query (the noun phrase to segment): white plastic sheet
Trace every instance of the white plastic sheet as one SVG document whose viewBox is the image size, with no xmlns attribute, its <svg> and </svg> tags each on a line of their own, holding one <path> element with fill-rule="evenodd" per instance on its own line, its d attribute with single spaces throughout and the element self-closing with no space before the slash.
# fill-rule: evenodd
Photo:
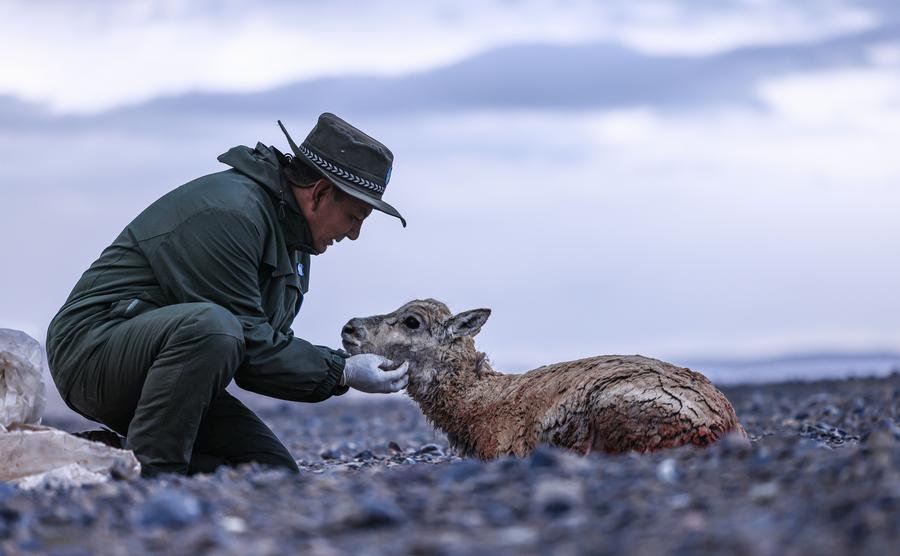
<svg viewBox="0 0 900 556">
<path fill-rule="evenodd" d="M 53 486 L 75 486 L 106 481 L 113 471 L 123 478 L 133 478 L 139 475 L 140 466 L 132 451 L 113 448 L 101 443 L 80 438 L 62 431 L 45 426 L 14 424 L 7 428 L 6 432 L 0 432 L 0 453 L 4 457 L 0 464 L 0 480 L 12 482 L 24 488 L 31 488 L 46 484 Z"/>
<path fill-rule="evenodd" d="M 16 330 L 0 328 L 0 425 L 7 426 L 13 423 L 39 424 L 46 404 L 45 389 L 43 378 L 45 369 L 47 365 L 42 348 L 38 342 L 23 332 Z"/>
<path fill-rule="evenodd" d="M 115 449 L 102 443 L 83 439 L 53 428 L 39 425 L 46 402 L 43 375 L 47 364 L 40 344 L 23 332 L 0 328 L 0 481 L 8 481 L 27 489 L 45 485 L 54 486 L 76 486 L 105 481 L 113 474 L 125 479 L 139 476 L 141 466 L 132 451 Z"/>
</svg>

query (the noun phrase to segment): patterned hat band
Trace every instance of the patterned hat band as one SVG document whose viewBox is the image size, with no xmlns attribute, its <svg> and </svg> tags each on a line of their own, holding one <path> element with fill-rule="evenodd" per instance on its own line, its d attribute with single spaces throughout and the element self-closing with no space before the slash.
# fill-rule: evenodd
<svg viewBox="0 0 900 556">
<path fill-rule="evenodd" d="M 381 196 L 385 190 L 385 186 L 380 185 L 352 173 L 324 159 L 301 144 L 297 148 L 302 154 L 312 162 L 321 168 L 348 182 L 361 186 L 374 192 Z"/>
</svg>

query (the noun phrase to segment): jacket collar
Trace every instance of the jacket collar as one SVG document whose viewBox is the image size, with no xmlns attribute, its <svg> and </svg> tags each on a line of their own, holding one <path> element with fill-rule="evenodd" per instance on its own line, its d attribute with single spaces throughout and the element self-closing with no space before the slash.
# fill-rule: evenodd
<svg viewBox="0 0 900 556">
<path fill-rule="evenodd" d="M 287 157 L 275 148 L 266 146 L 258 142 L 254 150 L 244 146 L 236 146 L 218 157 L 218 160 L 251 178 L 262 186 L 271 199 L 276 209 L 279 224 L 285 239 L 286 247 L 290 250 L 297 250 L 310 254 L 316 254 L 313 244 L 311 230 L 293 194 L 290 183 L 284 173 L 284 168 L 287 163 Z"/>
<path fill-rule="evenodd" d="M 298 250 L 311 254 L 317 254 L 312 246 L 313 242 L 312 233 L 308 223 L 299 206 L 293 192 L 292 187 L 283 170 L 287 163 L 287 158 L 273 146 L 271 149 L 276 153 L 279 163 L 279 190 L 277 204 L 277 214 L 289 249 Z"/>
</svg>

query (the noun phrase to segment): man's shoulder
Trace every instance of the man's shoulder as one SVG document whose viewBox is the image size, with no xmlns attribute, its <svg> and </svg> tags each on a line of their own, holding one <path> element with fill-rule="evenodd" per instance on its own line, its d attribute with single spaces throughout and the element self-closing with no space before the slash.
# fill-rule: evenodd
<svg viewBox="0 0 900 556">
<path fill-rule="evenodd" d="M 219 212 L 235 214 L 254 221 L 263 228 L 270 227 L 275 217 L 274 209 L 259 185 L 251 179 L 233 170 L 225 170 L 194 179 L 176 188 L 163 196 L 149 206 L 135 218 L 129 226 L 138 239 L 153 236 L 171 231 L 198 215 Z"/>
<path fill-rule="evenodd" d="M 254 180 L 235 170 L 229 169 L 199 177 L 179 187 L 175 191 L 182 190 L 181 199 L 197 205 L 199 209 L 208 208 L 236 209 L 251 208 L 265 208 L 266 194 Z"/>
</svg>

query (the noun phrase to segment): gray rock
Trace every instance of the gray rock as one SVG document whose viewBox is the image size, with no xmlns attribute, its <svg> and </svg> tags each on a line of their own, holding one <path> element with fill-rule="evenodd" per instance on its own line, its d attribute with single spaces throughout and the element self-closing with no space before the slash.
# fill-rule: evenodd
<svg viewBox="0 0 900 556">
<path fill-rule="evenodd" d="M 474 460 L 465 460 L 459 463 L 453 465 L 444 474 L 444 479 L 454 484 L 465 481 L 481 473 L 484 466 L 485 465 Z"/>
<path fill-rule="evenodd" d="M 492 501 L 487 503 L 484 509 L 485 520 L 490 524 L 494 526 L 507 526 L 513 524 L 517 518 L 516 513 L 512 507 L 499 501 Z"/>
<path fill-rule="evenodd" d="M 445 454 L 442 448 L 436 444 L 430 443 L 422 446 L 415 452 L 415 455 L 423 455 L 428 454 L 441 456 Z"/>
<path fill-rule="evenodd" d="M 580 505 L 582 496 L 582 486 L 578 481 L 555 479 L 545 479 L 536 483 L 534 491 L 533 501 L 539 513 L 552 518 L 556 518 L 569 512 Z"/>
<path fill-rule="evenodd" d="M 0 504 L 17 492 L 19 492 L 17 488 L 5 482 L 0 481 Z"/>
<path fill-rule="evenodd" d="M 170 490 L 163 490 L 152 495 L 141 507 L 139 513 L 139 524 L 146 526 L 179 527 L 190 524 L 201 516 L 201 508 L 197 499 L 190 495 Z"/>
<path fill-rule="evenodd" d="M 388 500 L 378 499 L 366 499 L 360 505 L 351 515 L 346 518 L 346 525 L 358 528 L 371 528 L 378 527 L 393 526 L 405 523 L 407 519 L 406 514 L 394 503 Z"/>
<path fill-rule="evenodd" d="M 750 489 L 749 494 L 750 497 L 754 502 L 762 504 L 768 503 L 776 498 L 779 493 L 779 485 L 775 482 L 767 482 L 755 485 Z"/>
<path fill-rule="evenodd" d="M 324 460 L 336 460 L 341 459 L 342 455 L 339 450 L 330 449 L 326 449 L 320 453 L 320 457 Z"/>
<path fill-rule="evenodd" d="M 671 458 L 665 458 L 657 465 L 656 472 L 656 476 L 660 481 L 668 483 L 674 483 L 678 478 L 678 474 L 676 461 Z"/>
<path fill-rule="evenodd" d="M 557 451 L 547 446 L 541 445 L 536 448 L 530 455 L 528 459 L 528 464 L 531 469 L 550 469 L 558 467 L 560 465 L 559 458 Z"/>
</svg>

